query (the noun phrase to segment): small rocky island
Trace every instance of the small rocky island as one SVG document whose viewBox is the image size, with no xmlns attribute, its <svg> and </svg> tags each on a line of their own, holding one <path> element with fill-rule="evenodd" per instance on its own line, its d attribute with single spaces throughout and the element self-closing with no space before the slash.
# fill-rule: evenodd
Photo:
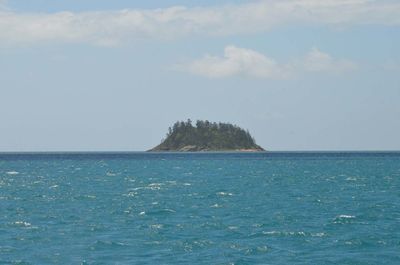
<svg viewBox="0 0 400 265">
<path fill-rule="evenodd" d="M 218 123 L 199 120 L 193 125 L 190 119 L 185 122 L 181 121 L 175 123 L 172 128 L 170 127 L 165 139 L 163 140 L 161 144 L 148 151 L 153 152 L 174 151 L 183 152 L 210 151 L 246 151 L 250 152 L 265 151 L 263 148 L 256 144 L 254 139 L 249 132 L 235 125 L 228 123 Z"/>
</svg>

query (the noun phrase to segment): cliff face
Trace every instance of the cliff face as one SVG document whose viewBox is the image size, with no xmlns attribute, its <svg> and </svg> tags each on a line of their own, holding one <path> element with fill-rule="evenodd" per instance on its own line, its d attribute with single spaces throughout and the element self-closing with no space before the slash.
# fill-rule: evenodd
<svg viewBox="0 0 400 265">
<path fill-rule="evenodd" d="M 207 121 L 198 120 L 194 126 L 189 119 L 187 122 L 177 122 L 170 128 L 165 140 L 159 145 L 148 151 L 180 151 L 184 152 L 205 151 L 264 151 L 264 149 L 255 143 L 254 138 L 246 131 L 237 126 L 227 123 L 211 123 Z"/>
</svg>

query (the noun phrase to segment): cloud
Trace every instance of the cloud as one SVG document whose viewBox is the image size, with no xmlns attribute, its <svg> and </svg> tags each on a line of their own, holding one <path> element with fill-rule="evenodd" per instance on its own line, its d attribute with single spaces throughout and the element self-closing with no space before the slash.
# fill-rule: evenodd
<svg viewBox="0 0 400 265">
<path fill-rule="evenodd" d="M 400 2 L 387 0 L 260 0 L 244 4 L 228 5 L 213 7 L 199 7 L 189 8 L 180 6 L 161 9 L 144 10 L 132 9 L 118 11 L 84 12 L 77 13 L 69 12 L 47 13 L 22 13 L 0 10 L 0 43 L 17 44 L 27 44 L 49 42 L 89 43 L 99 45 L 115 45 L 126 41 L 145 38 L 166 39 L 171 39 L 188 36 L 193 34 L 210 35 L 232 35 L 262 32 L 288 24 L 302 25 L 319 24 L 331 26 L 339 25 L 344 26 L 371 24 L 400 26 Z M 0 6 L 4 1 L 0 0 Z"/>
<path fill-rule="evenodd" d="M 178 68 L 182 70 L 186 70 L 192 73 L 212 78 L 219 78 L 240 75 L 264 78 L 282 78 L 286 75 L 285 66 L 279 64 L 272 59 L 265 56 L 264 55 L 253 50 L 240 48 L 233 46 L 227 46 L 224 51 L 224 55 L 222 57 L 206 55 L 205 57 L 187 64 L 180 65 Z"/>
<path fill-rule="evenodd" d="M 0 12 L 2 10 L 6 10 L 7 4 L 7 0 L 0 0 Z"/>
<path fill-rule="evenodd" d="M 330 55 L 326 53 L 322 52 L 316 48 L 313 48 L 305 57 L 301 63 L 300 61 L 300 65 L 305 71 L 312 72 L 327 72 L 336 73 L 352 71 L 358 68 L 357 64 L 349 60 L 341 59 L 335 59 Z"/>
<path fill-rule="evenodd" d="M 243 76 L 255 78 L 276 79 L 286 79 L 302 73 L 342 73 L 352 71 L 357 69 L 357 64 L 348 60 L 336 59 L 329 55 L 314 48 L 302 58 L 286 63 L 279 63 L 273 59 L 265 55 L 253 50 L 241 48 L 233 46 L 227 46 L 224 50 L 224 56 L 216 56 L 206 55 L 202 58 L 188 63 L 181 64 L 176 66 L 177 70 L 183 71 L 210 78 L 222 78 L 236 76 Z"/>
</svg>

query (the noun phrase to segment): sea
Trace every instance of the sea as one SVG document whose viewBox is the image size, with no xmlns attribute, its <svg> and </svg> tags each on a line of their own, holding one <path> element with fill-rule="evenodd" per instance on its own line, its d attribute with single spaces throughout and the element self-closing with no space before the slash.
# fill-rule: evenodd
<svg viewBox="0 0 400 265">
<path fill-rule="evenodd" d="M 0 153 L 0 264 L 216 264 L 338 264 L 342 265 L 373 264 L 400 265 L 400 152 L 272 152 L 250 153 L 156 153 L 135 152 L 131 153 Z"/>
</svg>

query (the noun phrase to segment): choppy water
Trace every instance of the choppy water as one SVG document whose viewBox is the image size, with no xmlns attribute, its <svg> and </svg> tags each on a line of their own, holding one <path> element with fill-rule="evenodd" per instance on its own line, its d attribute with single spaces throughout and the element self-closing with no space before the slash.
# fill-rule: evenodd
<svg viewBox="0 0 400 265">
<path fill-rule="evenodd" d="M 296 264 L 400 264 L 400 153 L 325 153 L 171 154 L 127 153 L 117 154 L 0 154 L 0 264 Z"/>
</svg>

